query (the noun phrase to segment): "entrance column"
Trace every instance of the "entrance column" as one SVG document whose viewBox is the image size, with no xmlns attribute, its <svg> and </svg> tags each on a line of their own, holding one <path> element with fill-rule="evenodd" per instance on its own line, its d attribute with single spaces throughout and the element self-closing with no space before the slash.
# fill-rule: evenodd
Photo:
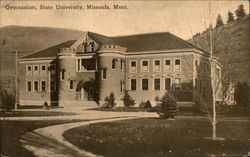
<svg viewBox="0 0 250 157">
<path fill-rule="evenodd" d="M 84 99 L 84 88 L 82 86 L 81 91 L 81 101 L 85 100 Z"/>
</svg>

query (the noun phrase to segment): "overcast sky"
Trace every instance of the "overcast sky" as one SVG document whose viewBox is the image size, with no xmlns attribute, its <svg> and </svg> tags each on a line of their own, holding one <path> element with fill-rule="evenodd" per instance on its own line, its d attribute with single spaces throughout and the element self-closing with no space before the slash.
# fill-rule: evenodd
<svg viewBox="0 0 250 157">
<path fill-rule="evenodd" d="M 203 31 L 207 25 L 208 21 L 208 1 L 150 1 L 91 1 L 65 1 L 64 2 L 54 1 L 50 2 L 46 1 L 26 1 L 16 2 L 10 1 L 0 2 L 1 6 L 0 10 L 1 14 L 1 26 L 12 25 L 37 26 L 59 27 L 64 28 L 75 29 L 85 31 L 93 31 L 104 35 L 111 36 L 123 35 L 153 32 L 170 32 L 184 39 L 190 38 L 195 33 Z M 219 12 L 222 16 L 225 23 L 227 19 L 227 12 L 229 11 L 234 12 L 240 4 L 244 4 L 247 13 L 249 13 L 249 3 L 247 0 L 243 1 L 238 0 L 232 1 L 212 1 L 213 25 Z M 127 5 L 128 9 L 122 10 L 81 10 L 83 11 L 75 10 L 56 10 L 54 5 L 92 5 L 107 5 L 112 7 L 114 4 Z M 40 5 L 50 5 L 55 8 L 52 10 L 18 10 L 10 11 L 5 9 L 5 5 L 35 5 L 38 9 Z"/>
</svg>

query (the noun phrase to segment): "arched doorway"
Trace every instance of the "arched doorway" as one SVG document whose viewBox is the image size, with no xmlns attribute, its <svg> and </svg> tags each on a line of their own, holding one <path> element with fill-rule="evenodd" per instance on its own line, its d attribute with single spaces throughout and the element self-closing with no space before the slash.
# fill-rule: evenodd
<svg viewBox="0 0 250 157">
<path fill-rule="evenodd" d="M 96 94 L 93 82 L 89 81 L 80 81 L 77 87 L 77 89 L 76 89 L 79 94 L 78 99 L 78 100 L 83 101 L 94 101 L 95 99 L 95 94 Z"/>
</svg>

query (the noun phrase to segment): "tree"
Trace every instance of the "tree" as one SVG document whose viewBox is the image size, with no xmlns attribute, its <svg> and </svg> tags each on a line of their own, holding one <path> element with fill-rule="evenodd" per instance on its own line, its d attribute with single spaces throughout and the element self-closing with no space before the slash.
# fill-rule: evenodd
<svg viewBox="0 0 250 157">
<path fill-rule="evenodd" d="M 105 98 L 105 104 L 101 107 L 104 108 L 111 108 L 115 107 L 116 103 L 115 102 L 115 97 L 112 91 L 110 94 L 110 95 Z"/>
<path fill-rule="evenodd" d="M 242 106 L 246 108 L 250 107 L 249 104 L 250 106 L 250 97 L 249 99 L 250 92 L 250 88 L 247 83 L 248 82 L 242 82 L 244 83 L 238 82 L 235 93 L 235 98 L 237 105 Z"/>
<path fill-rule="evenodd" d="M 130 107 L 135 105 L 135 103 L 131 96 L 129 95 L 127 90 L 125 90 L 124 95 L 124 97 L 122 99 L 125 107 Z"/>
<path fill-rule="evenodd" d="M 234 22 L 234 17 L 233 13 L 229 11 L 228 14 L 228 18 L 227 23 Z"/>
<path fill-rule="evenodd" d="M 160 118 L 174 118 L 176 114 L 177 110 L 177 102 L 174 96 L 168 92 L 166 92 L 161 99 L 161 103 L 157 106 L 158 112 L 157 110 L 157 114 L 159 114 Z"/>
<path fill-rule="evenodd" d="M 244 6 L 242 3 L 235 12 L 236 16 L 237 16 L 237 20 L 240 19 L 244 18 L 246 15 L 245 8 L 244 10 Z"/>
<path fill-rule="evenodd" d="M 220 14 L 218 14 L 216 22 L 216 28 L 221 26 L 224 25 L 222 18 Z"/>
</svg>

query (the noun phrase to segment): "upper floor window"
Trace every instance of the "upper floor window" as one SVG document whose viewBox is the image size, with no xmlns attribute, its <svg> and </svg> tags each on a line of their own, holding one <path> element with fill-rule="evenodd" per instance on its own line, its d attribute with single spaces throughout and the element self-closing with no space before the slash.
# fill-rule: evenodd
<svg viewBox="0 0 250 157">
<path fill-rule="evenodd" d="M 46 81 L 41 81 L 41 91 L 46 91 Z"/>
<path fill-rule="evenodd" d="M 60 76 L 61 80 L 64 80 L 65 78 L 65 70 L 64 69 L 60 71 Z"/>
<path fill-rule="evenodd" d="M 30 92 L 32 91 L 32 82 L 31 81 L 27 81 L 27 91 Z"/>
<path fill-rule="evenodd" d="M 120 66 L 122 71 L 123 69 L 123 62 L 124 62 L 122 58 L 120 61 Z"/>
<path fill-rule="evenodd" d="M 154 68 L 153 68 L 155 72 L 160 71 L 161 70 L 160 65 L 160 63 L 161 65 L 160 60 L 154 60 Z"/>
<path fill-rule="evenodd" d="M 154 90 L 160 90 L 160 78 L 155 78 L 154 81 Z"/>
<path fill-rule="evenodd" d="M 45 65 L 41 65 L 41 75 L 46 75 L 46 66 Z"/>
<path fill-rule="evenodd" d="M 136 90 L 136 79 L 131 79 L 130 85 L 131 85 L 130 89 L 132 90 Z"/>
<path fill-rule="evenodd" d="M 166 71 L 170 70 L 171 66 L 171 60 L 170 59 L 166 59 L 165 62 L 164 67 L 165 71 Z"/>
<path fill-rule="evenodd" d="M 27 65 L 26 70 L 26 75 L 28 76 L 32 76 L 32 66 L 31 65 Z"/>
<path fill-rule="evenodd" d="M 135 61 L 130 61 L 130 72 L 137 72 L 137 62 Z"/>
<path fill-rule="evenodd" d="M 142 73 L 143 72 L 147 72 L 149 69 L 149 67 L 148 60 L 142 60 L 141 65 L 142 63 L 141 68 Z"/>
<path fill-rule="evenodd" d="M 87 47 L 88 47 L 87 43 L 84 43 L 82 44 L 83 48 L 83 52 L 87 52 Z"/>
<path fill-rule="evenodd" d="M 123 91 L 124 86 L 123 88 L 123 82 L 121 80 L 120 85 L 120 92 L 124 92 Z"/>
<path fill-rule="evenodd" d="M 90 44 L 90 48 L 91 52 L 94 52 L 95 44 L 96 43 L 92 42 Z"/>
<path fill-rule="evenodd" d="M 112 69 L 116 69 L 116 59 L 112 59 Z"/>
<path fill-rule="evenodd" d="M 70 89 L 73 89 L 74 87 L 74 81 L 72 80 L 70 80 Z"/>
<path fill-rule="evenodd" d="M 177 70 L 181 70 L 181 60 L 179 59 L 175 59 L 175 64 L 174 69 Z"/>
<path fill-rule="evenodd" d="M 179 78 L 175 78 L 174 89 L 175 90 L 181 90 L 181 79 Z"/>
<path fill-rule="evenodd" d="M 102 78 L 104 81 L 107 77 L 107 69 L 102 69 Z"/>
<path fill-rule="evenodd" d="M 142 79 L 142 90 L 148 90 L 148 79 Z"/>
<path fill-rule="evenodd" d="M 34 65 L 33 68 L 34 71 L 33 72 L 34 75 L 39 75 L 39 66 L 38 65 Z"/>
<path fill-rule="evenodd" d="M 95 71 L 96 69 L 97 64 L 96 63 L 96 59 L 92 58 L 90 59 L 77 59 L 77 63 L 76 61 L 77 67 L 76 65 L 77 69 L 76 69 L 78 72 L 83 71 Z"/>
</svg>

